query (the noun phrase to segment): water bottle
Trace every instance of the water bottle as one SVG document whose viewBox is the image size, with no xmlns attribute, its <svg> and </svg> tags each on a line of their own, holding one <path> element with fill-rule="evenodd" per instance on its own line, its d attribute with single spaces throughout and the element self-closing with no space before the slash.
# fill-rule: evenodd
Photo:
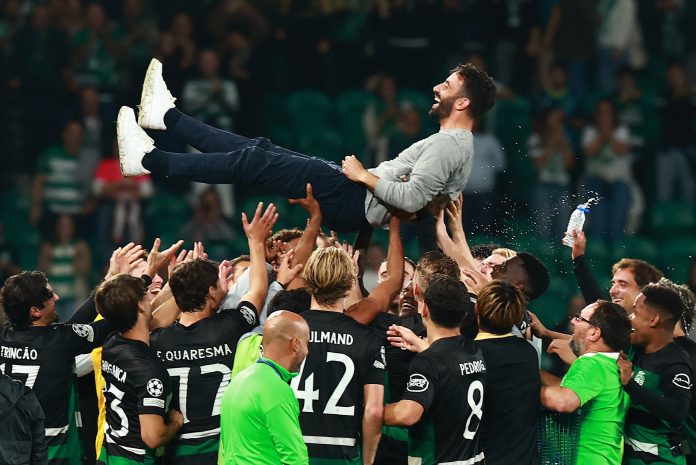
<svg viewBox="0 0 696 465">
<path fill-rule="evenodd" d="M 589 211 L 588 205 L 586 203 L 577 206 L 577 207 L 570 217 L 565 235 L 562 241 L 563 244 L 569 247 L 573 247 L 574 243 L 573 232 L 577 232 L 578 234 L 582 231 L 585 220 L 586 215 Z"/>
</svg>

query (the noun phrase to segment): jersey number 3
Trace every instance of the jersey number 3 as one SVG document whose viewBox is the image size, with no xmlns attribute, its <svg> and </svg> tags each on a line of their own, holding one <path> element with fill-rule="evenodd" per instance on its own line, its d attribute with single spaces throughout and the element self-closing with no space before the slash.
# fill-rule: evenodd
<svg viewBox="0 0 696 465">
<path fill-rule="evenodd" d="M 327 352 L 326 357 L 326 362 L 338 362 L 344 365 L 345 370 L 343 375 L 328 400 L 324 409 L 323 414 L 328 414 L 348 416 L 353 416 L 355 411 L 355 406 L 346 407 L 337 405 L 346 389 L 352 380 L 355 370 L 354 364 L 351 358 L 344 354 L 331 352 Z M 291 386 L 298 400 L 304 400 L 302 412 L 314 413 L 314 409 L 313 402 L 319 399 L 319 389 L 314 390 L 314 373 L 309 374 L 304 383 L 304 388 L 302 391 L 299 386 L 303 373 L 305 362 L 303 362 L 300 369 L 299 375 L 291 381 Z"/>
</svg>

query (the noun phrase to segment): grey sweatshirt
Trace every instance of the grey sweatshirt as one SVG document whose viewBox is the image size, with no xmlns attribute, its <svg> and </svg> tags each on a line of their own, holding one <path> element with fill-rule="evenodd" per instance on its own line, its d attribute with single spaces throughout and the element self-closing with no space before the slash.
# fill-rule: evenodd
<svg viewBox="0 0 696 465">
<path fill-rule="evenodd" d="M 369 171 L 379 178 L 374 194 L 368 190 L 365 203 L 366 217 L 369 223 L 375 227 L 387 228 L 391 215 L 390 209 L 394 208 L 414 213 L 427 206 L 433 209 L 442 208 L 448 201 L 456 199 L 465 186 L 473 166 L 473 136 L 470 131 L 462 129 L 441 130 L 441 131 L 415 143 L 399 154 L 397 158 L 382 163 Z"/>
</svg>

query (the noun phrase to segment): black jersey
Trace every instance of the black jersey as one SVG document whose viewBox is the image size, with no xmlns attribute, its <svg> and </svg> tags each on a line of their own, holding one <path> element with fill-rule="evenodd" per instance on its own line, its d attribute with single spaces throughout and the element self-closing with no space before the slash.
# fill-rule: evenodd
<svg viewBox="0 0 696 465">
<path fill-rule="evenodd" d="M 437 340 L 426 350 L 415 356 L 411 364 L 409 381 L 402 399 L 414 401 L 423 406 L 424 412 L 420 421 L 409 428 L 409 462 L 412 460 L 423 465 L 432 465 L 442 463 L 464 463 L 468 464 L 485 463 L 480 440 L 479 428 L 483 414 L 483 405 L 486 377 L 486 368 L 482 353 L 473 341 L 456 336 Z"/>
<path fill-rule="evenodd" d="M 106 341 L 103 347 L 101 371 L 105 381 L 104 393 L 106 409 L 106 422 L 104 430 L 104 445 L 107 457 L 105 463 L 109 463 L 109 457 L 119 457 L 120 463 L 152 461 L 162 453 L 149 448 L 142 440 L 139 418 L 141 414 L 161 415 L 165 420 L 171 397 L 171 383 L 166 369 L 150 347 L 141 341 L 124 338 L 116 333 Z"/>
<path fill-rule="evenodd" d="M 645 353 L 643 349 L 633 348 L 629 351 L 629 358 L 633 363 L 633 379 L 624 387 L 631 399 L 625 422 L 625 440 L 624 463 L 631 464 L 649 463 L 653 461 L 664 463 L 683 463 L 684 460 L 680 445 L 684 437 L 683 423 L 688 413 L 687 407 L 690 402 L 693 376 L 687 353 L 673 341 L 654 353 Z"/>
<path fill-rule="evenodd" d="M 317 310 L 310 310 L 302 313 L 310 328 L 309 355 L 301 367 L 299 376 L 294 378 L 291 385 L 301 403 L 300 423 L 310 459 L 332 459 L 351 463 L 359 458 L 359 444 L 364 403 L 364 386 L 370 384 L 383 385 L 385 381 L 385 358 L 384 347 L 378 333 L 370 328 L 341 313 Z"/>
<path fill-rule="evenodd" d="M 684 433 L 688 442 L 691 451 L 691 455 L 696 457 L 696 398 L 692 385 L 691 405 L 690 403 L 689 415 L 684 424 Z M 685 336 L 674 338 L 674 342 L 686 352 L 688 356 L 693 376 L 696 376 L 696 342 Z"/>
<path fill-rule="evenodd" d="M 106 320 L 90 324 L 58 324 L 41 327 L 31 327 L 25 330 L 14 330 L 8 324 L 0 327 L 0 370 L 5 374 L 20 381 L 33 390 L 45 414 L 45 425 L 50 458 L 76 453 L 77 431 L 71 431 L 70 425 L 76 425 L 80 423 L 75 402 L 75 380 L 73 372 L 75 355 L 88 353 L 96 347 L 100 346 L 105 337 L 111 330 L 111 326 Z"/>
<path fill-rule="evenodd" d="M 222 396 L 230 380 L 236 347 L 240 337 L 258 324 L 256 308 L 250 302 L 241 302 L 238 309 L 228 309 L 197 322 L 189 327 L 176 323 L 166 328 L 153 331 L 150 338 L 150 345 L 167 369 L 173 383 L 173 403 L 181 412 L 184 418 L 184 424 L 176 438 L 167 447 L 168 463 L 216 464 L 219 444 L 220 416 L 220 407 Z"/>
</svg>

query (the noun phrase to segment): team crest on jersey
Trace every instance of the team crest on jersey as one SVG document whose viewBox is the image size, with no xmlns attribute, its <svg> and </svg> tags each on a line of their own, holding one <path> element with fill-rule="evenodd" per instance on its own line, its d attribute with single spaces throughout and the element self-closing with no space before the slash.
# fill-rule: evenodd
<svg viewBox="0 0 696 465">
<path fill-rule="evenodd" d="M 687 374 L 683 373 L 679 373 L 674 376 L 672 383 L 678 387 L 685 389 L 690 389 L 692 385 L 690 379 L 690 378 Z"/>
<path fill-rule="evenodd" d="M 640 385 L 642 386 L 644 384 L 645 380 L 645 373 L 643 370 L 639 370 L 635 377 L 635 382 Z"/>
<path fill-rule="evenodd" d="M 93 328 L 89 325 L 85 324 L 72 324 L 71 326 L 74 332 L 79 336 L 83 338 L 86 338 L 89 342 L 93 342 L 94 338 L 94 332 Z"/>
<path fill-rule="evenodd" d="M 423 375 L 418 373 L 411 374 L 407 387 L 408 392 L 423 392 L 427 390 L 429 386 L 429 382 Z"/>
<path fill-rule="evenodd" d="M 148 381 L 146 387 L 148 393 L 152 396 L 159 397 L 163 394 L 164 388 L 163 384 L 158 378 L 153 378 Z"/>
<path fill-rule="evenodd" d="M 241 307 L 239 311 L 242 315 L 248 324 L 253 324 L 256 318 L 256 316 L 253 311 L 246 307 Z"/>
</svg>

